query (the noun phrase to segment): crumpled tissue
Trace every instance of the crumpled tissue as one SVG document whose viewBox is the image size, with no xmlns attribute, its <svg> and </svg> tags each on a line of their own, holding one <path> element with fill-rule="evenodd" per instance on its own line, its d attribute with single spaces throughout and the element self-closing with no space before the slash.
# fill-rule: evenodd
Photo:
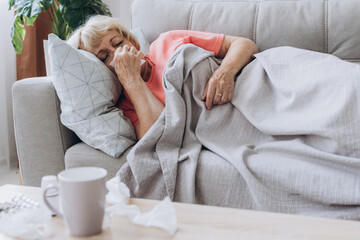
<svg viewBox="0 0 360 240">
<path fill-rule="evenodd" d="M 47 227 L 45 223 L 49 221 L 52 217 L 51 212 L 43 206 L 35 209 L 27 209 L 11 214 L 2 215 L 0 219 L 0 232 L 4 233 L 12 237 L 18 237 L 24 239 L 48 239 L 52 235 L 52 231 Z"/>
<path fill-rule="evenodd" d="M 115 204 L 106 208 L 106 213 L 111 216 L 115 214 L 116 215 L 126 216 L 132 223 L 148 227 L 157 227 L 165 230 L 172 235 L 176 232 L 177 228 L 177 221 L 176 212 L 174 207 L 169 197 L 167 197 L 153 208 L 150 212 L 142 213 L 136 205 L 128 205 L 128 201 L 130 196 L 130 192 L 126 185 L 120 181 L 120 177 L 115 177 L 106 182 L 106 186 L 109 191 L 106 197 L 106 203 Z"/>
<path fill-rule="evenodd" d="M 103 224 L 103 228 L 110 227 L 112 215 L 119 215 L 126 216 L 132 223 L 148 227 L 152 226 L 164 229 L 172 235 L 177 231 L 177 221 L 176 212 L 171 200 L 167 197 L 153 208 L 150 212 L 142 213 L 136 205 L 128 205 L 130 196 L 130 192 L 126 185 L 120 181 L 120 177 L 115 177 L 106 182 L 106 186 L 109 191 L 106 197 L 106 203 L 113 204 L 105 209 L 105 215 Z M 47 207 L 43 206 L 34 209 L 25 209 L 15 213 L 9 214 L 1 215 L 0 220 L 0 232 L 8 235 L 12 237 L 16 237 L 24 239 L 49 239 L 53 234 L 52 229 L 45 224 L 52 219 L 52 213 Z"/>
</svg>

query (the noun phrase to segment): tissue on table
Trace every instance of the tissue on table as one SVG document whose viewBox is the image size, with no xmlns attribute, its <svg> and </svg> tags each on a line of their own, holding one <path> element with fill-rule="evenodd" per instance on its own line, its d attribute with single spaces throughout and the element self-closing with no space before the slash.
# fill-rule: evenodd
<svg viewBox="0 0 360 240">
<path fill-rule="evenodd" d="M 176 232 L 177 228 L 177 221 L 176 212 L 174 207 L 169 197 L 167 197 L 153 208 L 152 210 L 146 213 L 142 213 L 137 206 L 133 205 L 127 205 L 128 200 L 130 196 L 130 192 L 126 185 L 120 181 L 120 177 L 115 177 L 106 182 L 106 187 L 108 188 L 109 192 L 106 197 L 107 203 L 116 204 L 106 208 L 106 213 L 112 215 L 118 215 L 127 216 L 132 223 L 148 227 L 152 227 L 150 226 L 161 228 L 167 231 L 172 235 Z"/>
<path fill-rule="evenodd" d="M 106 182 L 106 186 L 109 191 L 106 197 L 106 202 L 114 205 L 106 208 L 106 215 L 104 219 L 103 228 L 109 227 L 111 222 L 110 215 L 118 215 L 127 216 L 130 221 L 136 224 L 148 227 L 156 227 L 164 229 L 172 235 L 177 231 L 177 221 L 176 212 L 171 200 L 167 197 L 153 208 L 150 212 L 142 213 L 136 205 L 127 205 L 130 196 L 130 192 L 126 185 L 120 181 L 120 177 L 115 177 Z M 48 239 L 52 234 L 52 230 L 45 224 L 52 219 L 50 210 L 43 206 L 39 206 L 34 209 L 26 209 L 10 214 L 4 214 L 0 216 L 0 232 L 13 237 L 18 237 L 24 239 Z"/>
<path fill-rule="evenodd" d="M 122 182 L 120 181 L 119 177 L 114 177 L 106 182 L 106 186 L 109 192 L 108 193 L 106 196 L 106 202 L 111 204 L 124 203 L 128 203 L 128 202 L 130 195 L 130 191 L 126 185 Z"/>
<path fill-rule="evenodd" d="M 24 209 L 13 214 L 8 214 L 0 216 L 0 232 L 4 233 L 12 237 L 18 237 L 24 239 L 47 239 L 52 235 L 51 230 L 46 227 L 46 222 L 50 221 L 51 217 L 51 213 L 44 207 L 39 207 L 35 209 Z"/>
</svg>

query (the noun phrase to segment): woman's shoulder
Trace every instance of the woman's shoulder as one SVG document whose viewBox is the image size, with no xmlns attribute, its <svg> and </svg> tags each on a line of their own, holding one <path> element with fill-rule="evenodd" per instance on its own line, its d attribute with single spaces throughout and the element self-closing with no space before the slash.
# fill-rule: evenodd
<svg viewBox="0 0 360 240">
<path fill-rule="evenodd" d="M 192 30 L 169 30 L 171 31 L 167 31 L 160 34 L 157 40 L 172 39 L 190 38 L 194 37 L 197 38 L 209 38 L 216 37 L 223 34 L 209 32 Z"/>
<path fill-rule="evenodd" d="M 163 46 L 164 44 L 167 45 L 172 45 L 172 43 L 176 43 L 180 41 L 182 41 L 182 39 L 185 39 L 191 37 L 191 33 L 194 31 L 186 30 L 172 30 L 161 33 L 159 36 L 151 45 L 158 45 Z"/>
<path fill-rule="evenodd" d="M 189 30 L 172 30 L 164 32 L 159 35 L 159 38 L 166 38 L 170 36 L 170 37 L 174 37 L 179 36 L 189 35 L 191 31 Z"/>
<path fill-rule="evenodd" d="M 174 36 L 172 37 L 179 37 L 195 35 L 202 34 L 209 34 L 206 32 L 201 31 L 187 30 L 171 30 L 164 32 L 160 34 L 159 38 L 161 37 L 165 38 L 164 37 Z"/>
</svg>

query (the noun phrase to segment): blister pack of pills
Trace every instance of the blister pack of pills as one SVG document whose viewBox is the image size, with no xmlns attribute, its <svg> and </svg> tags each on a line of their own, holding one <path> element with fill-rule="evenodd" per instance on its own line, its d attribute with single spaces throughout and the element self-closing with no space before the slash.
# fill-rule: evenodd
<svg viewBox="0 0 360 240">
<path fill-rule="evenodd" d="M 9 201 L 4 202 L 0 202 L 0 217 L 5 214 L 11 214 L 16 213 L 24 209 L 35 209 L 40 207 L 40 205 L 39 203 L 32 200 L 30 198 L 23 194 L 20 194 L 16 196 L 12 196 Z"/>
</svg>

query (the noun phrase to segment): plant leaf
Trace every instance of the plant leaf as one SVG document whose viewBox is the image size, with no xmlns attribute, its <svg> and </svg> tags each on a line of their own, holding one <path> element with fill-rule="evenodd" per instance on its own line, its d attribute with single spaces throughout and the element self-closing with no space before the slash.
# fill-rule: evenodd
<svg viewBox="0 0 360 240">
<path fill-rule="evenodd" d="M 25 21 L 26 25 L 34 26 L 33 25 L 33 24 L 37 18 L 39 16 L 37 15 L 33 16 L 32 18 L 26 17 L 25 16 Z"/>
<path fill-rule="evenodd" d="M 9 6 L 8 10 L 12 10 L 11 9 L 14 5 L 14 0 L 9 0 Z"/>
<path fill-rule="evenodd" d="M 22 1 L 23 0 L 9 0 L 9 9 L 7 10 L 11 10 L 11 8 L 18 4 L 18 3 Z"/>
<path fill-rule="evenodd" d="M 25 32 L 23 20 L 21 17 L 16 17 L 13 24 L 11 31 L 11 35 L 12 43 L 14 47 L 16 53 L 19 54 L 22 52 L 23 46 L 23 41 L 25 37 Z"/>
<path fill-rule="evenodd" d="M 112 16 L 111 12 L 110 11 L 108 6 L 100 0 L 92 0 L 88 6 L 88 7 L 92 8 L 95 13 L 96 11 L 96 14 L 104 15 L 108 16 Z"/>
<path fill-rule="evenodd" d="M 77 9 L 86 7 L 91 1 L 94 1 L 92 0 L 59 0 L 60 4 L 67 8 L 73 9 Z"/>
<path fill-rule="evenodd" d="M 15 10 L 16 16 L 23 17 L 28 16 L 26 17 L 30 17 L 31 13 L 32 5 L 32 1 L 30 0 L 25 0 L 21 2 L 17 5 L 17 6 Z"/>
<path fill-rule="evenodd" d="M 82 24 L 85 20 L 85 18 L 84 13 L 82 8 L 80 9 L 75 9 L 65 8 L 64 15 L 64 19 L 68 24 L 71 31 L 73 31 Z"/>
<path fill-rule="evenodd" d="M 64 0 L 66 1 L 62 1 L 64 2 L 60 4 L 64 5 L 64 7 L 73 9 L 77 9 L 81 7 L 82 5 L 82 1 L 77 0 L 73 1 L 69 0 Z"/>
<path fill-rule="evenodd" d="M 36 20 L 37 15 L 43 12 L 43 11 L 42 7 L 40 3 L 41 3 L 41 0 L 35 0 L 32 2 L 31 11 L 30 18 L 34 18 L 32 17 L 36 16 L 35 19 Z"/>
<path fill-rule="evenodd" d="M 71 31 L 73 31 L 77 28 L 93 15 L 98 14 L 111 16 L 110 10 L 109 9 L 107 5 L 105 4 L 100 0 L 93 0 L 89 2 L 89 3 L 86 7 L 75 9 L 67 8 L 65 5 L 64 19 L 68 24 Z M 69 0 L 61 0 L 64 1 L 71 1 Z M 88 1 L 90 0 L 85 0 Z"/>
<path fill-rule="evenodd" d="M 57 35 L 60 39 L 66 40 L 68 36 L 69 36 L 71 32 L 68 26 L 68 23 L 64 20 L 65 8 L 61 5 L 57 6 L 57 5 L 53 8 L 53 15 L 52 28 L 52 32 Z"/>
<path fill-rule="evenodd" d="M 53 0 L 41 0 L 40 2 L 44 9 L 44 11 L 46 11 L 50 8 L 52 4 L 57 4 L 53 2 L 55 1 Z"/>
</svg>

